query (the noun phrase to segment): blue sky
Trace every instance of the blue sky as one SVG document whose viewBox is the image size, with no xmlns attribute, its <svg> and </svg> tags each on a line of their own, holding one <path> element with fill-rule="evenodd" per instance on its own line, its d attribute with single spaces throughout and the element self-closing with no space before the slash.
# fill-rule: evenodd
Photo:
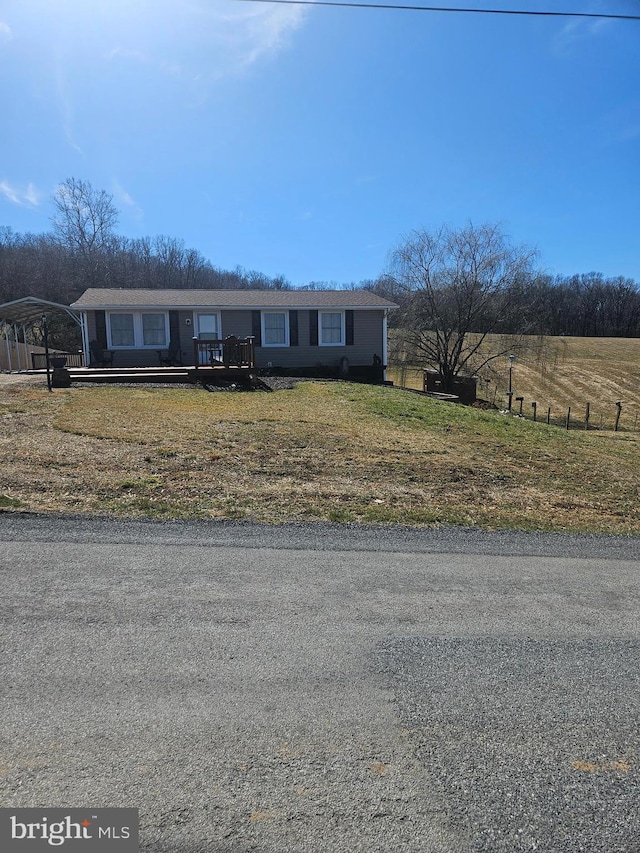
<svg viewBox="0 0 640 853">
<path fill-rule="evenodd" d="M 389 251 L 413 228 L 500 221 L 513 241 L 538 247 L 540 265 L 551 273 L 599 272 L 640 278 L 640 22 L 627 22 L 276 5 L 217 0 L 0 0 L 0 100 L 3 130 L 0 136 L 0 223 L 22 233 L 49 231 L 55 185 L 73 175 L 111 193 L 120 212 L 119 232 L 131 237 L 165 234 L 182 239 L 222 269 L 241 267 L 284 276 L 295 285 L 316 281 L 340 283 L 374 278 L 384 270 Z M 501 7 L 640 14 L 637 0 L 510 1 Z"/>
</svg>

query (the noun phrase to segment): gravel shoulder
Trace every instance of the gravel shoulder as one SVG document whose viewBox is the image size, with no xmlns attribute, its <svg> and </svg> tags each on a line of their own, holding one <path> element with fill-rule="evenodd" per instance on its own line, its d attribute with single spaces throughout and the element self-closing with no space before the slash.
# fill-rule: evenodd
<svg viewBox="0 0 640 853">
<path fill-rule="evenodd" d="M 273 525 L 231 520 L 191 521 L 128 520 L 77 515 L 38 514 L 0 511 L 0 541 L 21 538 L 32 541 L 75 542 L 110 542 L 170 545 L 188 544 L 203 547 L 238 547 L 256 549 L 372 551 L 415 553 L 470 553 L 482 555 L 529 556 L 553 556 L 631 560 L 640 560 L 640 537 L 506 531 L 488 531 L 476 528 L 454 527 L 418 528 L 399 525 L 368 525 L 314 522 Z"/>
</svg>

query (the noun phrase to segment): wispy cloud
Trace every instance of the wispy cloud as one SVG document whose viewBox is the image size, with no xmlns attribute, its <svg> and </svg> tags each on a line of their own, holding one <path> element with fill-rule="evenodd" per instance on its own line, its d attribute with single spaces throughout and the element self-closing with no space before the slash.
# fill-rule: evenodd
<svg viewBox="0 0 640 853">
<path fill-rule="evenodd" d="M 298 6 L 284 6 L 252 5 L 248 3 L 244 7 L 239 4 L 239 9 L 232 14 L 226 13 L 219 18 L 227 27 L 220 33 L 230 55 L 240 68 L 250 66 L 262 59 L 279 51 L 287 46 L 293 33 L 302 25 L 305 15 L 305 10 Z"/>
<path fill-rule="evenodd" d="M 145 42 L 125 43 L 126 34 L 122 34 L 122 41 L 104 52 L 105 59 L 112 61 L 128 61 L 150 66 L 170 76 L 183 78 L 191 83 L 201 87 L 209 82 L 238 74 L 264 60 L 276 55 L 290 44 L 292 35 L 302 25 L 308 10 L 294 6 L 272 6 L 263 4 L 217 2 L 209 0 L 165 0 L 155 17 L 156 31 L 148 32 Z M 173 33 L 171 43 L 166 42 L 166 31 L 170 25 Z"/>
<path fill-rule="evenodd" d="M 560 54 L 565 54 L 570 53 L 573 49 L 587 41 L 605 34 L 609 29 L 612 22 L 604 19 L 574 19 L 566 23 L 555 37 L 553 46 L 556 52 Z"/>
<path fill-rule="evenodd" d="M 116 200 L 118 202 L 127 209 L 132 218 L 138 221 L 142 219 L 144 214 L 142 209 L 130 194 L 117 179 L 113 179 L 112 182 L 113 193 Z"/>
<path fill-rule="evenodd" d="M 63 128 L 66 140 L 70 147 L 83 157 L 86 157 L 85 153 L 77 141 L 75 135 L 73 128 L 74 120 L 74 109 L 69 85 L 67 83 L 63 60 L 59 54 L 55 61 L 55 82 L 58 105 Z"/>
<path fill-rule="evenodd" d="M 0 182 L 0 192 L 8 201 L 19 206 L 31 208 L 38 206 L 42 197 L 41 193 L 37 190 L 34 184 L 30 182 L 25 189 L 14 186 L 4 180 Z"/>
<path fill-rule="evenodd" d="M 0 21 L 0 39 L 8 39 L 12 37 L 12 31 L 9 25 L 5 21 Z"/>
</svg>

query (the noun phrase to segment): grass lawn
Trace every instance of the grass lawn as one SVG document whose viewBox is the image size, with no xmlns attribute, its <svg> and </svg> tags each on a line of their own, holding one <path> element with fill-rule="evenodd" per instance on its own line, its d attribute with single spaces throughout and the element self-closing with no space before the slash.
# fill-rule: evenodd
<svg viewBox="0 0 640 853">
<path fill-rule="evenodd" d="M 322 520 L 423 525 L 458 524 L 502 528 L 640 533 L 639 457 L 637 433 L 567 431 L 500 414 L 442 403 L 396 389 L 334 382 L 307 382 L 283 391 L 208 393 L 202 389 L 134 386 L 78 386 L 50 394 L 40 385 L 0 385 L 1 450 L 0 505 L 8 511 L 75 512 L 137 518 L 243 518 L 271 522 Z"/>
</svg>

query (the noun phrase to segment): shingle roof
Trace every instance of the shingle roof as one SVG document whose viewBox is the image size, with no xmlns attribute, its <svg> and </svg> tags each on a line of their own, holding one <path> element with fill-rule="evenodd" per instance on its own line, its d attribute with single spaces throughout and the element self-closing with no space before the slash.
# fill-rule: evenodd
<svg viewBox="0 0 640 853">
<path fill-rule="evenodd" d="M 314 291 L 290 290 L 194 290 L 90 288 L 70 307 L 81 310 L 127 308 L 242 308 L 253 309 L 276 308 L 325 308 L 329 307 L 371 309 L 394 308 L 398 305 L 365 290 L 336 290 Z"/>
</svg>

